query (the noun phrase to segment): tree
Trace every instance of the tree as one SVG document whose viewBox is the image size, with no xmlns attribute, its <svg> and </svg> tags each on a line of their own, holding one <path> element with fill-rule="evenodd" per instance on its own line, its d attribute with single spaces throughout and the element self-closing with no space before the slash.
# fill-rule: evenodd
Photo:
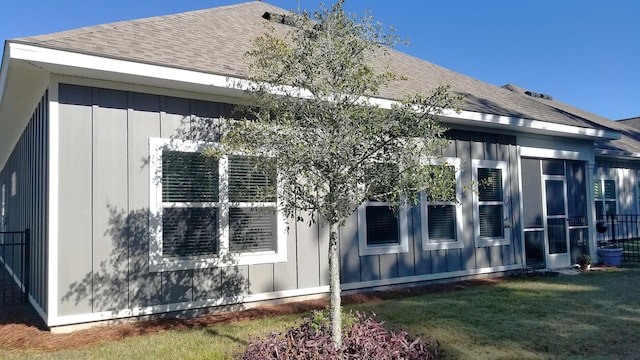
<svg viewBox="0 0 640 360">
<path fill-rule="evenodd" d="M 340 286 L 338 243 L 338 229 L 361 203 L 370 199 L 388 201 L 394 209 L 417 202 L 419 192 L 428 188 L 430 198 L 450 198 L 454 196 L 449 173 L 441 166 L 425 166 L 425 159 L 437 157 L 447 141 L 438 117 L 444 109 L 456 109 L 459 97 L 449 93 L 448 87 L 439 87 L 425 95 L 415 94 L 385 107 L 373 99 L 382 88 L 403 78 L 383 68 L 374 66 L 372 60 L 379 64 L 398 41 L 392 30 L 386 30 L 369 16 L 360 18 L 344 12 L 342 0 L 327 9 L 322 7 L 312 15 L 308 13 L 273 16 L 280 22 L 291 26 L 274 25 L 270 31 L 254 40 L 254 48 L 246 54 L 250 64 L 251 86 L 247 93 L 250 105 L 246 119 L 228 121 L 222 141 L 225 151 L 238 151 L 262 158 L 278 169 L 279 206 L 289 219 L 313 222 L 321 218 L 329 225 L 330 313 L 333 342 L 341 345 Z"/>
</svg>

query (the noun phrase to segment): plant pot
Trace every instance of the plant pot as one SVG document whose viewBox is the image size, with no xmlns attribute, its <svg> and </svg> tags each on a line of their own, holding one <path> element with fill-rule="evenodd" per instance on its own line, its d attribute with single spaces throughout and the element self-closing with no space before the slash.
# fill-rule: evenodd
<svg viewBox="0 0 640 360">
<path fill-rule="evenodd" d="M 580 264 L 579 267 L 580 265 L 580 270 L 585 271 L 589 270 L 591 266 L 591 264 Z"/>
<path fill-rule="evenodd" d="M 599 257 L 601 261 L 604 265 L 613 266 L 621 266 L 621 260 L 623 249 L 621 248 L 598 248 L 597 250 Z"/>
</svg>

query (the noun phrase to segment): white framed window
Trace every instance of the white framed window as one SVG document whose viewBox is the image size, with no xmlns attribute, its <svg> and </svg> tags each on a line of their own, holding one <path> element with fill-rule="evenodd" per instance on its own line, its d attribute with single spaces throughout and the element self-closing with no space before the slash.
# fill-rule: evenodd
<svg viewBox="0 0 640 360">
<path fill-rule="evenodd" d="M 372 201 L 365 202 L 358 207 L 358 218 L 359 256 L 377 255 L 400 253 L 408 252 L 408 217 L 407 210 L 402 208 L 395 213 L 388 202 L 381 202 Z"/>
<path fill-rule="evenodd" d="M 473 191 L 474 215 L 474 234 L 476 246 L 487 246 L 508 245 L 510 242 L 510 232 L 511 224 L 509 204 L 509 186 L 508 167 L 507 162 L 503 161 L 479 160 L 472 160 L 472 180 L 477 186 L 477 191 Z"/>
<path fill-rule="evenodd" d="M 420 202 L 421 218 L 422 250 L 452 249 L 463 247 L 463 229 L 461 196 L 462 192 L 461 175 L 461 162 L 459 158 L 445 158 L 441 161 L 433 160 L 426 161 L 428 166 L 445 166 L 445 172 L 444 176 L 451 178 L 451 184 L 455 189 L 455 198 L 450 201 L 431 201 L 427 191 L 422 193 Z"/>
<path fill-rule="evenodd" d="M 203 149 L 216 145 L 187 141 L 150 138 L 150 221 L 151 229 L 149 253 L 151 269 L 157 271 L 280 262 L 286 261 L 286 228 L 284 218 L 277 208 L 276 173 L 263 166 L 259 158 L 235 154 L 224 155 L 219 158 L 202 154 Z"/>
<path fill-rule="evenodd" d="M 611 178 L 605 177 L 594 178 L 594 194 L 596 217 L 599 220 L 608 215 L 617 214 L 616 182 Z"/>
</svg>

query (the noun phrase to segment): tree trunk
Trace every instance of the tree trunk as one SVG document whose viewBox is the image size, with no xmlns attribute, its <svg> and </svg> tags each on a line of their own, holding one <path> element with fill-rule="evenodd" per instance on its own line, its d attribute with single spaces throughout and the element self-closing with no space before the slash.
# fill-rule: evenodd
<svg viewBox="0 0 640 360">
<path fill-rule="evenodd" d="M 341 300 L 340 277 L 340 269 L 338 245 L 337 226 L 336 222 L 330 225 L 329 254 L 330 288 L 330 320 L 332 340 L 337 348 L 342 345 L 342 337 Z"/>
</svg>

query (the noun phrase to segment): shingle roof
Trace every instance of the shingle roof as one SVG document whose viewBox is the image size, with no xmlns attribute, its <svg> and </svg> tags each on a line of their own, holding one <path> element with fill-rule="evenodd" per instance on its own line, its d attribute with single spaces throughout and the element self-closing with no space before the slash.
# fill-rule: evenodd
<svg viewBox="0 0 640 360">
<path fill-rule="evenodd" d="M 248 68 L 242 56 L 252 47 L 251 40 L 265 31 L 267 23 L 261 16 L 266 12 L 287 13 L 283 9 L 258 1 L 176 14 L 88 27 L 51 34 L 20 38 L 11 41 L 62 50 L 218 74 L 246 78 Z M 439 85 L 451 85 L 453 90 L 466 95 L 462 110 L 505 116 L 538 120 L 567 125 L 601 128 L 612 127 L 607 119 L 575 109 L 568 109 L 539 101 L 520 93 L 489 84 L 406 54 L 393 49 L 383 65 L 388 63 L 392 72 L 406 76 L 409 80 L 396 82 L 381 91 L 380 97 L 398 99 L 415 92 L 425 92 Z"/>
<path fill-rule="evenodd" d="M 566 114 L 566 116 L 575 117 L 595 127 L 600 126 L 604 126 L 621 133 L 621 138 L 617 140 L 604 140 L 596 142 L 596 149 L 602 151 L 607 151 L 611 153 L 632 154 L 636 154 L 640 153 L 640 134 L 637 129 L 640 129 L 640 118 L 635 118 L 618 121 L 613 121 L 597 115 L 561 102 L 556 100 L 529 96 L 525 94 L 527 90 L 512 84 L 508 84 L 501 87 L 516 93 L 528 97 L 532 100 L 540 103 Z M 635 124 L 631 121 L 638 120 Z"/>
</svg>

